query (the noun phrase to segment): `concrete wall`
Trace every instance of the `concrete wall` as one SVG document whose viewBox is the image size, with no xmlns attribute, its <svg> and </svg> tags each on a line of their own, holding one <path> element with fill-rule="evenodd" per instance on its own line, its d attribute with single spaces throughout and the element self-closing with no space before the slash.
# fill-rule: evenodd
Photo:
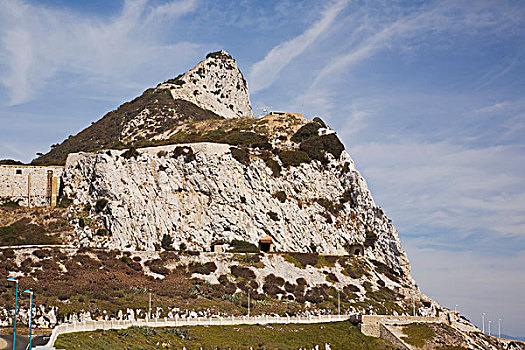
<svg viewBox="0 0 525 350">
<path fill-rule="evenodd" d="M 56 206 L 58 191 L 61 185 L 61 178 L 64 168 L 59 166 L 27 166 L 5 165 L 0 165 L 0 203 L 8 201 L 13 201 L 23 206 Z"/>
<path fill-rule="evenodd" d="M 384 325 L 380 325 L 380 338 L 388 341 L 395 345 L 397 349 L 406 350 L 410 350 L 405 343 L 401 340 L 386 327 Z"/>
<path fill-rule="evenodd" d="M 424 322 L 439 323 L 445 320 L 440 317 L 434 317 L 412 316 L 405 316 L 383 315 L 363 315 L 361 318 L 361 322 L 364 324 L 380 324 L 378 323 L 387 324 L 393 324 L 397 325 L 402 324 L 407 324 L 417 322 Z"/>
<path fill-rule="evenodd" d="M 368 336 L 381 337 L 381 329 L 382 325 L 401 325 L 408 324 L 416 322 L 421 322 L 440 323 L 444 321 L 443 317 L 434 317 L 412 316 L 405 316 L 383 315 L 362 315 L 361 318 L 360 329 L 362 333 Z"/>
</svg>

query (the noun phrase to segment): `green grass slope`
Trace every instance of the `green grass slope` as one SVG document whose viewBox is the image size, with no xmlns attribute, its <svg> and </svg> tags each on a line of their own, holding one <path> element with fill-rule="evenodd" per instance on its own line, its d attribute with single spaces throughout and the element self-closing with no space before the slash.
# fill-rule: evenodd
<svg viewBox="0 0 525 350">
<path fill-rule="evenodd" d="M 383 340 L 365 336 L 360 332 L 358 328 L 349 322 L 341 322 L 320 324 L 260 325 L 165 328 L 155 328 L 133 327 L 129 329 L 75 333 L 60 336 L 55 344 L 56 348 L 69 350 L 76 349 L 90 350 L 101 349 L 133 349 L 137 350 L 158 349 L 180 349 L 184 346 L 188 349 L 242 349 L 289 349 L 312 348 L 316 345 L 323 349 L 326 344 L 330 344 L 332 349 L 394 349 L 393 345 Z"/>
</svg>

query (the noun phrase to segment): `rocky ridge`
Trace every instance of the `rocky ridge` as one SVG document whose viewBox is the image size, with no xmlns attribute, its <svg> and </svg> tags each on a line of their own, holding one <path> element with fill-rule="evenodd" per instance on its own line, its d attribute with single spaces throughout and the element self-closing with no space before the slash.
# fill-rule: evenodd
<svg viewBox="0 0 525 350">
<path fill-rule="evenodd" d="M 206 58 L 186 73 L 165 81 L 154 88 L 147 89 L 144 93 L 131 101 L 123 104 L 74 136 L 70 136 L 60 144 L 52 145 L 49 152 L 32 161 L 34 165 L 51 164 L 63 165 L 68 154 L 78 152 L 90 152 L 102 149 L 113 148 L 120 149 L 133 146 L 138 147 L 149 144 L 154 140 L 165 140 L 170 143 L 169 138 L 189 122 L 204 120 L 229 119 L 252 116 L 247 84 L 234 59 L 225 50 L 208 54 Z"/>
<path fill-rule="evenodd" d="M 180 99 L 188 101 L 206 110 L 209 110 L 225 118 L 252 117 L 252 110 L 248 93 L 248 88 L 247 83 L 237 66 L 236 62 L 230 54 L 223 50 L 208 54 L 206 58 L 187 72 L 173 79 L 168 80 L 156 87 L 160 89 L 168 89 L 175 100 Z"/>
</svg>

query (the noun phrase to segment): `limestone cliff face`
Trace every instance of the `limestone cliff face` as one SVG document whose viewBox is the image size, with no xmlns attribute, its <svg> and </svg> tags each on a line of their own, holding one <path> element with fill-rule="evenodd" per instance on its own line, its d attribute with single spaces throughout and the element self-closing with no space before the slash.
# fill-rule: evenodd
<svg viewBox="0 0 525 350">
<path fill-rule="evenodd" d="M 172 95 L 175 100 L 180 99 L 191 102 L 202 108 L 213 112 L 225 118 L 252 117 L 252 111 L 248 91 L 247 83 L 239 69 L 235 60 L 225 51 L 221 51 L 208 54 L 206 58 L 186 73 L 174 79 L 169 80 L 159 85 L 157 88 L 162 89 L 169 89 Z"/>
<path fill-rule="evenodd" d="M 195 157 L 187 157 L 180 152 L 182 145 L 161 146 L 141 149 L 131 157 L 117 150 L 72 154 L 68 157 L 64 173 L 64 192 L 78 204 L 90 203 L 94 207 L 97 199 L 104 198 L 110 200 L 100 215 L 111 234 L 111 239 L 103 239 L 86 230 L 74 239 L 75 244 L 84 238 L 84 243 L 134 250 L 152 250 L 158 247 L 164 234 L 172 235 L 175 248 L 184 243 L 190 249 L 209 251 L 213 241 L 238 239 L 257 244 L 261 237 L 269 234 L 273 237 L 276 249 L 280 251 L 308 252 L 315 248 L 319 253 L 346 254 L 351 245 L 364 245 L 366 256 L 381 261 L 408 276 L 409 265 L 392 222 L 374 202 L 364 180 L 355 167 L 349 155 L 344 150 L 337 160 L 329 153 L 327 165 L 316 161 L 282 169 L 281 176 L 275 176 L 262 159 L 251 154 L 249 164 L 245 165 L 233 158 L 230 145 L 215 143 L 196 143 L 183 146 Z M 328 210 L 330 203 L 339 204 L 338 210 Z"/>
</svg>

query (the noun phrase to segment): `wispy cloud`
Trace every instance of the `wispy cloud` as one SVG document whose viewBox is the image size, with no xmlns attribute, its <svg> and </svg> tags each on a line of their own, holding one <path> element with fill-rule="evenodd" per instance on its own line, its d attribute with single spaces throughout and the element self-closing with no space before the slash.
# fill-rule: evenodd
<svg viewBox="0 0 525 350">
<path fill-rule="evenodd" d="M 444 243 L 450 239 L 448 232 L 458 240 L 473 235 L 488 235 L 489 239 L 499 240 L 503 237 L 515 237 L 522 243 L 513 248 L 518 249 L 525 249 L 525 180 L 522 175 L 525 170 L 525 157 L 521 146 L 495 146 L 472 149 L 468 146 L 456 145 L 445 142 L 431 143 L 406 142 L 402 143 L 377 142 L 358 145 L 352 148 L 352 153 L 369 181 L 376 189 L 375 193 L 377 201 L 386 207 L 400 227 L 400 231 L 426 236 L 429 242 Z M 462 249 L 483 249 L 483 246 L 463 246 Z M 442 231 L 437 235 L 429 235 L 436 231 Z"/>
<path fill-rule="evenodd" d="M 345 49 L 342 53 L 336 51 L 333 57 L 324 62 L 305 92 L 298 99 L 312 101 L 315 96 L 321 94 L 335 95 L 330 91 L 324 93 L 323 90 L 337 89 L 341 73 L 347 76 L 360 64 L 383 53 L 390 53 L 395 52 L 406 57 L 410 61 L 418 52 L 446 50 L 452 45 L 457 45 L 457 41 L 450 42 L 450 36 L 466 38 L 478 35 L 482 32 L 490 33 L 487 37 L 516 35 L 516 26 L 523 22 L 516 14 L 512 7 L 501 6 L 501 8 L 481 3 L 477 4 L 452 2 L 430 2 L 426 6 L 404 11 L 393 11 L 389 16 L 379 16 L 371 9 L 366 7 L 357 9 L 359 16 L 352 15 L 342 16 L 339 30 L 347 33 L 346 37 L 338 37 L 342 41 L 340 46 Z M 499 77 L 505 74 L 517 64 L 516 60 L 496 75 Z M 311 107 L 316 108 L 314 104 L 310 103 Z M 355 37 L 357 31 L 359 36 Z"/>
<path fill-rule="evenodd" d="M 511 253 L 502 255 L 473 251 L 449 251 L 431 248 L 421 248 L 422 240 L 405 240 L 404 248 L 408 251 L 412 267 L 412 275 L 425 293 L 443 305 L 452 309 L 457 305 L 460 312 L 481 328 L 481 312 L 487 313 L 486 322 L 491 319 L 494 325 L 498 318 L 503 318 L 502 333 L 514 333 L 518 336 L 523 334 L 522 326 L 525 322 L 525 306 L 522 302 L 522 292 L 525 288 L 525 274 L 522 267 L 525 262 L 525 252 Z"/>
<path fill-rule="evenodd" d="M 0 64 L 3 68 L 0 72 L 0 82 L 7 89 L 11 105 L 23 103 L 29 100 L 49 83 L 51 79 L 60 80 L 67 76 L 74 76 L 80 84 L 88 79 L 91 83 L 103 85 L 109 83 L 133 84 L 143 65 L 155 63 L 165 67 L 169 59 L 180 60 L 180 52 L 185 52 L 187 56 L 193 56 L 197 50 L 198 45 L 182 42 L 166 43 L 164 33 L 169 27 L 169 22 L 194 10 L 196 1 L 173 1 L 159 6 L 150 6 L 147 1 L 125 1 L 122 11 L 116 16 L 110 19 L 90 18 L 68 11 L 41 7 L 20 1 L 1 0 L 2 11 L 0 17 Z"/>
<path fill-rule="evenodd" d="M 280 44 L 275 47 L 267 54 L 263 60 L 255 63 L 252 67 L 249 74 L 251 91 L 254 92 L 267 88 L 271 85 L 278 79 L 280 71 L 296 57 L 303 53 L 306 49 L 316 41 L 317 38 L 331 26 L 339 13 L 344 9 L 349 0 L 338 0 L 330 4 L 324 11 L 320 20 L 313 24 L 310 28 L 300 35 L 286 42 Z"/>
<path fill-rule="evenodd" d="M 504 110 L 509 106 L 509 102 L 507 101 L 503 101 L 505 102 L 500 102 L 492 104 L 491 105 L 479 108 L 465 113 L 465 115 L 473 115 L 488 114 L 492 114 L 496 112 L 500 112 Z"/>
</svg>

